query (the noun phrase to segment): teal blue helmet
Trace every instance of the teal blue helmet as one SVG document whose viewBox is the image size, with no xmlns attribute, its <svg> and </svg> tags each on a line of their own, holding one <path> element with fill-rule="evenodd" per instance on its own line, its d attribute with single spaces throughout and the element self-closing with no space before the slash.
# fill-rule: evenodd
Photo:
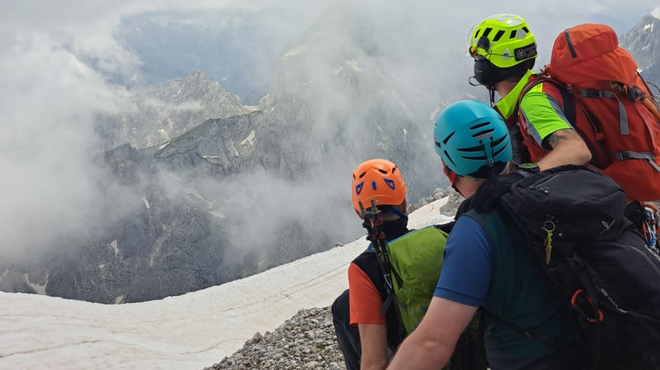
<svg viewBox="0 0 660 370">
<path fill-rule="evenodd" d="M 478 101 L 470 100 L 464 100 L 452 104 L 441 113 L 436 122 L 434 132 L 435 148 L 446 167 L 459 176 L 482 180 L 501 173 L 505 170 L 508 163 L 512 158 L 512 148 L 506 124 L 498 112 L 488 105 Z"/>
</svg>

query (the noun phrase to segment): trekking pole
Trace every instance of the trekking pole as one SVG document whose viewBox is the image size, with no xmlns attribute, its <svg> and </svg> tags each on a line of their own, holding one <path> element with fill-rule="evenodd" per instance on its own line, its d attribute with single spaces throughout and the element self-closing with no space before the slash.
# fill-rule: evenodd
<svg viewBox="0 0 660 370">
<path fill-rule="evenodd" d="M 397 298 L 394 292 L 391 273 L 390 262 L 387 250 L 385 235 L 382 229 L 383 220 L 378 216 L 381 211 L 377 208 L 375 200 L 371 197 L 371 207 L 367 211 L 360 200 L 357 201 L 360 208 L 360 214 L 364 220 L 363 227 L 367 230 L 371 244 L 375 251 L 380 269 L 385 281 L 385 288 L 387 293 L 387 297 L 381 308 L 381 313 L 385 315 L 393 300 L 397 306 L 405 310 L 406 308 Z M 399 311 L 395 309 L 395 314 L 399 328 L 398 333 L 402 341 L 406 336 L 406 330 Z"/>
</svg>

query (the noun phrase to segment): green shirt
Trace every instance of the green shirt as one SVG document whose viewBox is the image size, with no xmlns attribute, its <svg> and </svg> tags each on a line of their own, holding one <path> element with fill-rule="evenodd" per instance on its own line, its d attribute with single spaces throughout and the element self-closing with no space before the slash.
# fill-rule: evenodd
<svg viewBox="0 0 660 370">
<path fill-rule="evenodd" d="M 543 142 L 549 135 L 559 130 L 572 128 L 572 126 L 566 117 L 563 110 L 561 94 L 556 86 L 550 83 L 540 83 L 527 92 L 521 101 L 520 110 L 525 122 L 525 126 L 523 130 L 523 134 L 531 135 L 538 145 L 547 150 L 553 149 Z M 520 95 L 534 73 L 533 71 L 529 70 L 516 85 L 510 93 L 503 98 L 497 103 L 497 107 L 506 121 L 515 113 Z"/>
</svg>

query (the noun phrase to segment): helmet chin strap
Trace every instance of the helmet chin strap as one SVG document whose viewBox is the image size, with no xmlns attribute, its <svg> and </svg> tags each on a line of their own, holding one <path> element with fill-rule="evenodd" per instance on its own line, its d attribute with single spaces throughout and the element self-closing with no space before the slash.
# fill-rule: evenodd
<svg viewBox="0 0 660 370">
<path fill-rule="evenodd" d="M 468 83 L 472 86 L 484 86 L 489 92 L 490 107 L 495 107 L 496 103 L 495 98 L 495 94 L 496 90 L 495 87 L 493 87 L 486 85 L 480 84 L 477 80 L 475 76 L 470 76 L 468 79 Z"/>
<path fill-rule="evenodd" d="M 496 106 L 495 97 L 495 93 L 496 91 L 494 87 L 491 87 L 487 86 L 487 87 L 489 91 L 490 105 L 491 107 L 495 107 Z"/>
</svg>

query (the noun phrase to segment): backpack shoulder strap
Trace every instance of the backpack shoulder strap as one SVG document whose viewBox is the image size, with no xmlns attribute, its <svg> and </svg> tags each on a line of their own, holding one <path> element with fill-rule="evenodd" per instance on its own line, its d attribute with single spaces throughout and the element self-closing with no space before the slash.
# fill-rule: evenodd
<svg viewBox="0 0 660 370">
<path fill-rule="evenodd" d="M 446 223 L 441 224 L 437 224 L 433 225 L 435 228 L 447 233 L 450 233 L 454 226 L 456 221 L 454 219 L 453 221 Z"/>
<path fill-rule="evenodd" d="M 516 109 L 516 114 L 520 114 L 520 108 L 523 97 L 534 87 L 544 82 L 551 83 L 557 87 L 562 97 L 564 114 L 570 123 L 575 127 L 576 117 L 576 107 L 568 87 L 564 84 L 547 75 L 537 74 L 532 77 L 532 79 L 523 89 L 519 97 Z"/>
</svg>

